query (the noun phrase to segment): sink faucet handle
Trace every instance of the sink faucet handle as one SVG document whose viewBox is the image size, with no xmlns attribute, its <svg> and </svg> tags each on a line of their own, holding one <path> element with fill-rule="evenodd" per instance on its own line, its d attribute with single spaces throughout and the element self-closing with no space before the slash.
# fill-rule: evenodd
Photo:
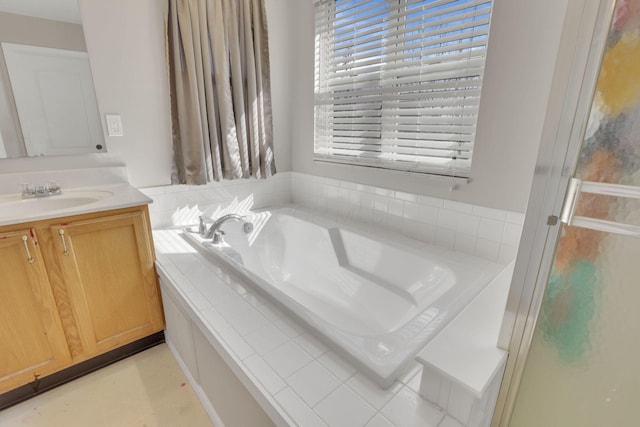
<svg viewBox="0 0 640 427">
<path fill-rule="evenodd" d="M 34 198 L 36 195 L 36 191 L 33 185 L 29 183 L 22 183 L 21 185 L 22 187 L 21 196 L 23 199 L 28 198 Z"/>
<path fill-rule="evenodd" d="M 61 186 L 59 185 L 57 181 L 48 181 L 46 186 L 49 193 L 53 195 L 54 194 L 60 194 L 61 190 Z"/>
</svg>

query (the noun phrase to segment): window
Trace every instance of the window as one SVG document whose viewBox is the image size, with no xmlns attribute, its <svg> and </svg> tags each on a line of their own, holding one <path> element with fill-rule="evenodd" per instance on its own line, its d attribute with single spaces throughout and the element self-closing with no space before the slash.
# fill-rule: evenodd
<svg viewBox="0 0 640 427">
<path fill-rule="evenodd" d="M 491 9 L 491 0 L 316 0 L 315 133 L 314 153 L 316 159 L 360 165 L 465 177 L 469 176 L 480 97 Z"/>
</svg>

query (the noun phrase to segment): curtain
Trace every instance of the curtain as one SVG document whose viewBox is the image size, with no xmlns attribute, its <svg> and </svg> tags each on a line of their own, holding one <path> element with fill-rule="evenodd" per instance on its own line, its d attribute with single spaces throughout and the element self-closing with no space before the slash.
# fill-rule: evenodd
<svg viewBox="0 0 640 427">
<path fill-rule="evenodd" d="M 172 183 L 177 184 L 202 184 L 223 179 L 256 178 L 267 178 L 275 173 L 270 86 L 270 72 L 266 15 L 263 0 L 169 0 L 166 27 L 166 42 L 170 88 L 173 150 Z"/>
</svg>

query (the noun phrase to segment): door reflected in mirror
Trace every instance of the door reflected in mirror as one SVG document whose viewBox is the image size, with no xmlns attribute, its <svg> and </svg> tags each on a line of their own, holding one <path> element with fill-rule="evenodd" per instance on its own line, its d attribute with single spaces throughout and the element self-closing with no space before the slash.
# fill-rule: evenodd
<svg viewBox="0 0 640 427">
<path fill-rule="evenodd" d="M 0 0 L 0 115 L 0 158 L 106 152 L 106 146 L 87 55 L 85 42 L 76 0 Z"/>
</svg>

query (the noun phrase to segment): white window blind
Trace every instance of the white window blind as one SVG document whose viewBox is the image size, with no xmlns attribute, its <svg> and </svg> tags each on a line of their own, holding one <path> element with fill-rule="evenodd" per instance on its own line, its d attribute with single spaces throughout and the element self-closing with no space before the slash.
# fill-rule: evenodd
<svg viewBox="0 0 640 427">
<path fill-rule="evenodd" d="M 491 0 L 315 0 L 316 60 L 315 87 L 315 155 L 317 159 L 388 168 L 467 177 L 470 170 L 490 20 Z"/>
</svg>

